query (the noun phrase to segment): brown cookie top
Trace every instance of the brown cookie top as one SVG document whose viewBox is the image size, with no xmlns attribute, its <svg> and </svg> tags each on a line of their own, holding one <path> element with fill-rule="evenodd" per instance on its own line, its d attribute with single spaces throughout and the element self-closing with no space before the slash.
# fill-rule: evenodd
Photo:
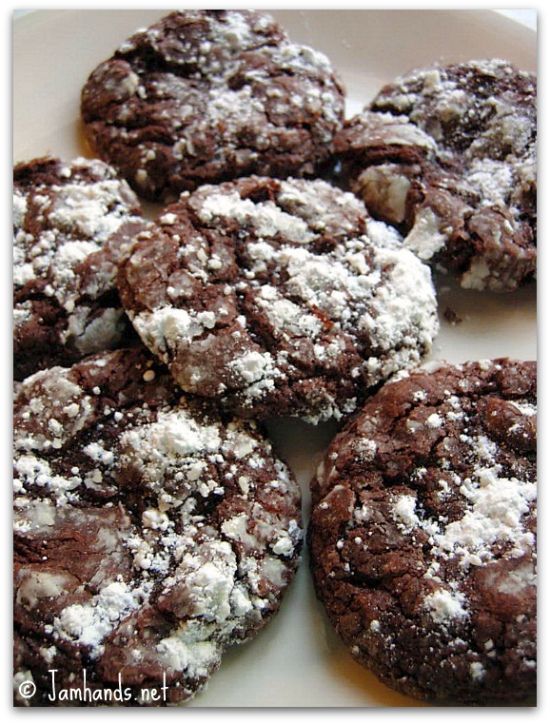
<svg viewBox="0 0 550 724">
<path fill-rule="evenodd" d="M 306 46 L 294 44 L 268 14 L 258 12 L 189 10 L 172 13 L 146 29 L 139 31 L 121 45 L 112 58 L 101 64 L 89 77 L 82 92 L 82 115 L 88 137 L 101 156 L 115 165 L 139 194 L 152 199 L 164 198 L 209 182 L 217 182 L 254 173 L 275 176 L 311 174 L 317 164 L 328 156 L 330 142 L 343 121 L 344 107 L 343 89 L 325 55 Z"/>
<path fill-rule="evenodd" d="M 384 87 L 365 111 L 351 120 L 334 143 L 353 189 L 376 217 L 397 225 L 404 234 L 404 244 L 422 258 L 460 276 L 462 287 L 507 292 L 532 279 L 536 268 L 536 81 L 534 75 L 518 70 L 505 61 L 490 60 L 436 67 L 413 71 Z"/>
<path fill-rule="evenodd" d="M 536 363 L 502 359 L 453 366 L 446 364 L 403 374 L 383 387 L 333 441 L 312 485 L 314 507 L 309 534 L 315 587 L 331 621 L 356 659 L 372 669 L 385 683 L 405 693 L 436 701 L 483 703 L 522 700 L 536 691 L 536 593 L 535 572 L 536 492 Z"/>
<path fill-rule="evenodd" d="M 122 302 L 142 340 L 168 367 L 183 390 L 222 401 L 224 406 L 246 416 L 292 415 L 315 422 L 352 413 L 364 391 L 400 369 L 414 365 L 429 348 L 437 331 L 436 304 L 429 269 L 399 245 L 392 228 L 367 219 L 361 202 L 322 181 L 278 180 L 254 177 L 218 186 L 204 186 L 163 211 L 150 238 L 141 241 L 120 268 L 118 284 Z"/>
<path fill-rule="evenodd" d="M 127 250 L 131 237 L 145 227 L 137 198 L 127 184 L 116 177 L 114 170 L 100 161 L 80 158 L 67 163 L 55 158 L 47 157 L 16 165 L 14 171 L 13 204 L 14 247 L 14 338 L 15 378 L 20 379 L 52 364 L 69 364 L 87 354 L 115 347 L 131 331 L 119 301 L 115 285 L 117 262 Z"/>
<path fill-rule="evenodd" d="M 117 688 L 119 671 L 132 696 L 127 705 L 144 704 L 141 689 L 162 687 L 164 673 L 169 694 L 160 703 L 186 700 L 204 685 L 229 645 L 244 640 L 260 628 L 278 608 L 281 596 L 296 568 L 301 536 L 299 490 L 286 466 L 275 455 L 270 444 L 255 425 L 221 417 L 212 406 L 182 396 L 167 373 L 142 349 L 126 349 L 87 358 L 69 369 L 55 368 L 38 372 L 20 385 L 14 409 L 15 465 L 15 670 L 33 679 L 39 691 L 32 704 L 44 704 L 51 689 L 49 670 L 56 669 L 57 688 L 75 689 L 86 684 L 95 691 Z"/>
</svg>

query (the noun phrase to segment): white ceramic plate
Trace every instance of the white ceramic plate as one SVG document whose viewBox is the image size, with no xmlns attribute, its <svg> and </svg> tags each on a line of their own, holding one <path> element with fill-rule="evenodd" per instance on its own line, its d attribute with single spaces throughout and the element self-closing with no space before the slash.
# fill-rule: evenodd
<svg viewBox="0 0 550 724">
<path fill-rule="evenodd" d="M 273 13 L 295 39 L 328 53 L 348 88 L 350 114 L 360 109 L 383 84 L 404 71 L 440 60 L 451 62 L 486 57 L 504 57 L 526 70 L 536 71 L 536 33 L 491 11 L 277 11 Z M 306 556 L 277 617 L 252 642 L 230 651 L 206 690 L 189 705 L 197 707 L 324 707 L 413 706 L 420 703 L 392 692 L 351 659 L 330 628 L 312 590 Z M 91 155 L 81 136 L 78 110 L 80 89 L 89 73 L 133 31 L 163 16 L 164 11 L 70 11 L 37 11 L 16 19 L 14 26 L 14 105 L 13 134 L 15 162 L 50 153 L 69 159 L 77 155 Z M 431 357 L 454 361 L 501 356 L 534 359 L 536 355 L 536 293 L 533 286 L 506 297 L 459 290 L 448 279 L 438 280 L 441 312 L 450 306 L 464 321 L 453 328 L 444 319 Z M 289 461 L 304 489 L 304 515 L 308 519 L 308 482 L 336 426 L 328 424 L 315 428 L 296 421 L 273 421 L 268 427 L 282 454 Z"/>
</svg>

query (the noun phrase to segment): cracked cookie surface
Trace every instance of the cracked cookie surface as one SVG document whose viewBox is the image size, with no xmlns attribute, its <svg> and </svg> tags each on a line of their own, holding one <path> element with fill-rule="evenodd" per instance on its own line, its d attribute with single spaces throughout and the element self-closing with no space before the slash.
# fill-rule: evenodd
<svg viewBox="0 0 550 724">
<path fill-rule="evenodd" d="M 134 335 L 118 299 L 115 282 L 117 263 L 127 249 L 132 236 L 145 227 L 137 198 L 125 182 L 117 178 L 113 169 L 100 161 L 80 158 L 66 163 L 56 158 L 47 157 L 16 165 L 14 171 L 13 208 L 14 242 L 14 376 L 18 381 L 40 369 L 57 364 L 70 364 L 88 354 L 115 347 L 126 338 L 127 344 Z"/>
<path fill-rule="evenodd" d="M 375 216 L 396 225 L 404 235 L 404 244 L 420 257 L 458 276 L 464 288 L 511 291 L 532 279 L 536 270 L 536 78 L 501 60 L 485 60 L 413 71 L 384 87 L 367 108 L 348 122 L 335 141 L 335 148 L 344 165 L 344 174 L 353 189 Z"/>
<path fill-rule="evenodd" d="M 314 505 L 309 533 L 313 576 L 318 596 L 325 606 L 330 620 L 355 657 L 391 687 L 417 697 L 440 702 L 472 704 L 522 701 L 536 692 L 536 585 L 535 578 L 536 488 L 536 364 L 504 359 L 415 371 L 384 386 L 333 441 L 311 487 Z"/>
<path fill-rule="evenodd" d="M 308 47 L 291 43 L 283 30 L 265 13 L 241 11 L 190 11 L 172 13 L 152 26 L 138 32 L 121 45 L 112 58 L 101 64 L 91 75 L 82 92 L 82 114 L 88 138 L 103 158 L 114 164 L 140 195 L 157 200 L 209 182 L 215 183 L 250 174 L 277 176 L 312 174 L 318 164 L 328 156 L 331 140 L 343 122 L 344 106 L 343 90 L 326 56 Z"/>
<path fill-rule="evenodd" d="M 315 422 L 352 413 L 365 391 L 400 369 L 417 364 L 437 332 L 436 303 L 429 268 L 401 246 L 393 228 L 367 218 L 362 202 L 322 181 L 286 180 L 253 177 L 217 186 L 205 186 L 164 209 L 151 236 L 136 245 L 131 256 L 122 264 L 117 281 L 122 302 L 143 342 L 167 365 L 177 382 L 188 392 L 220 400 L 224 406 L 243 416 L 291 415 Z"/>
<path fill-rule="evenodd" d="M 227 647 L 250 637 L 273 616 L 296 568 L 301 540 L 299 491 L 293 477 L 255 425 L 220 416 L 211 405 L 185 397 L 166 373 L 145 350 L 134 348 L 93 356 L 69 368 L 51 368 L 37 373 L 20 384 L 14 407 L 15 470 L 14 527 L 15 665 L 16 677 L 34 681 L 38 691 L 31 704 L 47 706 L 51 688 L 48 670 L 56 669 L 57 688 L 73 690 L 86 686 L 95 692 L 117 689 L 119 672 L 131 695 L 126 705 L 145 704 L 140 690 L 160 688 L 165 674 L 169 693 L 161 703 L 177 703 L 193 696 L 216 670 Z"/>
</svg>

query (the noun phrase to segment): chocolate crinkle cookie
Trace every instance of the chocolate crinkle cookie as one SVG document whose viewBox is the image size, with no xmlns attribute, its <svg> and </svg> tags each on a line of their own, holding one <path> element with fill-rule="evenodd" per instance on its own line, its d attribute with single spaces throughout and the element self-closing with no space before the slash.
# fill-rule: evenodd
<svg viewBox="0 0 550 724">
<path fill-rule="evenodd" d="M 310 533 L 313 576 L 318 596 L 325 605 L 330 620 L 355 657 L 390 686 L 407 694 L 440 703 L 484 704 L 526 701 L 536 693 L 536 581 L 535 576 L 536 490 L 536 363 L 500 359 L 453 366 L 446 363 L 404 374 L 384 386 L 333 441 L 312 485 L 314 504 Z"/>
<path fill-rule="evenodd" d="M 137 32 L 91 74 L 83 89 L 81 109 L 87 136 L 102 157 L 115 165 L 139 194 L 151 199 L 165 198 L 207 182 L 218 182 L 249 174 L 279 176 L 311 174 L 328 155 L 330 143 L 343 122 L 344 106 L 343 89 L 325 55 L 310 48 L 292 43 L 270 16 L 260 12 L 190 10 L 172 13 L 150 27 Z"/>
<path fill-rule="evenodd" d="M 362 202 L 322 181 L 278 180 L 253 177 L 217 186 L 204 186 L 164 209 L 150 238 L 141 240 L 121 266 L 118 279 L 120 298 L 143 342 L 168 366 L 175 379 L 185 391 L 220 400 L 224 407 L 244 416 L 292 415 L 315 422 L 352 413 L 365 390 L 381 382 L 397 370 L 417 364 L 437 331 L 436 304 L 429 268 L 400 245 L 393 228 L 367 219 Z"/>
<path fill-rule="evenodd" d="M 414 71 L 385 86 L 366 110 L 350 120 L 334 142 L 344 177 L 376 217 L 396 225 L 404 235 L 404 244 L 422 259 L 458 276 L 463 287 L 500 292 L 511 291 L 533 278 L 536 270 L 536 81 L 534 76 L 500 60 L 484 60 Z"/>
<path fill-rule="evenodd" d="M 101 161 L 80 158 L 67 163 L 55 158 L 47 157 L 16 165 L 14 171 L 13 202 L 14 254 L 13 278 L 14 288 L 14 376 L 18 381 L 40 369 L 57 364 L 70 364 L 88 354 L 115 347 L 125 338 L 132 339 L 132 329 L 121 307 L 115 285 L 117 263 L 127 250 L 133 236 L 146 228 L 136 196 L 125 182 L 117 178 L 113 170 Z"/>
<path fill-rule="evenodd" d="M 218 667 L 225 648 L 253 636 L 275 613 L 296 567 L 301 540 L 299 491 L 288 469 L 275 455 L 268 441 L 255 425 L 221 417 L 211 405 L 184 397 L 166 372 L 142 349 L 132 348 L 89 357 L 70 368 L 53 368 L 36 373 L 21 384 L 15 400 L 14 425 L 15 440 L 14 587 L 16 696 L 23 682 L 33 682 L 37 693 L 32 699 L 16 698 L 19 705 L 172 704 L 191 698 Z"/>
</svg>

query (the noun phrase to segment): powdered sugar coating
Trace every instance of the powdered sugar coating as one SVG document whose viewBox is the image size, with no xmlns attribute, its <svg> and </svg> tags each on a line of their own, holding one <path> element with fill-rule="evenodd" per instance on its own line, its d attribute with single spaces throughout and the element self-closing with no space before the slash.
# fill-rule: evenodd
<svg viewBox="0 0 550 724">
<path fill-rule="evenodd" d="M 398 235 L 383 223 L 367 220 L 361 202 L 322 181 L 280 180 L 253 177 L 220 186 L 204 186 L 169 207 L 170 224 L 160 219 L 152 239 L 140 242 L 119 273 L 119 291 L 130 318 L 145 344 L 166 364 L 185 391 L 220 399 L 222 403 L 244 415 L 290 414 L 316 422 L 352 412 L 364 391 L 399 370 L 417 364 L 437 331 L 436 305 L 429 269 L 399 245 Z"/>
<path fill-rule="evenodd" d="M 268 14 L 248 11 L 217 11 L 189 10 L 170 14 L 148 28 L 137 32 L 91 74 L 82 92 L 82 111 L 88 135 L 100 153 L 117 167 L 140 194 L 154 199 L 197 187 L 200 183 L 221 181 L 254 173 L 276 176 L 311 174 L 318 163 L 328 156 L 331 139 L 342 123 L 344 108 L 343 91 L 325 55 L 306 46 L 294 44 Z"/>
<path fill-rule="evenodd" d="M 382 89 L 367 109 L 350 121 L 334 143 L 343 160 L 353 189 L 379 218 L 398 225 L 404 235 L 404 244 L 424 259 L 459 275 L 463 287 L 508 292 L 532 278 L 536 267 L 536 84 L 535 77 L 501 60 L 484 60 L 412 71 Z"/>
<path fill-rule="evenodd" d="M 311 529 L 313 565 L 317 591 L 344 640 L 355 647 L 354 655 L 393 687 L 422 698 L 468 703 L 520 700 L 534 693 L 536 664 L 536 422 L 536 371 L 535 364 L 504 359 L 456 366 L 442 364 L 434 371 L 417 370 L 384 386 L 332 443 L 313 483 L 314 507 Z M 359 612 L 347 619 L 348 610 Z"/>
<path fill-rule="evenodd" d="M 13 217 L 14 225 L 14 300 L 15 376 L 19 379 L 41 368 L 60 361 L 71 362 L 87 354 L 116 346 L 128 329 L 115 289 L 116 262 L 128 249 L 133 235 L 144 227 L 137 198 L 126 183 L 115 177 L 114 170 L 97 160 L 76 159 L 68 164 L 52 157 L 17 165 L 14 171 Z"/>
<path fill-rule="evenodd" d="M 275 457 L 270 445 L 253 424 L 221 419 L 212 407 L 188 400 L 144 351 L 127 349 L 86 359 L 71 368 L 42 371 L 22 382 L 15 400 L 15 602 L 17 670 L 30 670 L 38 687 L 37 702 L 49 689 L 48 669 L 57 668 L 59 686 L 80 687 L 82 667 L 93 689 L 116 687 L 119 670 L 135 696 L 145 682 L 151 687 L 163 686 L 162 674 L 166 671 L 169 703 L 190 699 L 219 665 L 225 648 L 254 634 L 277 609 L 297 564 L 301 538 L 299 491 L 286 466 Z"/>
</svg>

